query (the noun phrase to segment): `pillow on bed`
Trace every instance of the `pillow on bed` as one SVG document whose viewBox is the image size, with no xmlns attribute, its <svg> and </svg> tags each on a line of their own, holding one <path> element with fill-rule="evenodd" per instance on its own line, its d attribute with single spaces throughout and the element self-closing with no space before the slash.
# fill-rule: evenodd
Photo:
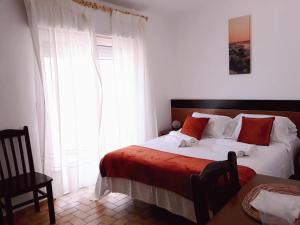
<svg viewBox="0 0 300 225">
<path fill-rule="evenodd" d="M 236 117 L 234 118 L 229 122 L 225 128 L 224 133 L 224 138 L 227 139 L 235 139 L 234 137 L 234 133 L 239 121 L 239 119 L 240 118 Z"/>
<path fill-rule="evenodd" d="M 292 142 L 297 138 L 297 130 L 296 126 L 289 118 L 280 116 L 275 116 L 275 121 L 274 119 L 273 127 L 271 133 L 271 141 L 274 142 L 283 143 L 290 147 Z M 269 118 L 270 116 L 271 115 L 250 114 L 239 114 L 238 116 L 233 119 L 238 121 L 234 132 L 232 136 L 233 139 L 237 139 L 239 135 L 242 125 L 242 117 L 255 118 Z"/>
<path fill-rule="evenodd" d="M 209 120 L 207 126 L 204 131 L 203 135 L 204 137 L 217 138 L 224 138 L 224 133 L 225 129 L 227 126 L 232 120 L 232 118 L 225 116 L 218 115 L 206 114 L 195 112 L 192 115 L 192 117 L 199 118 L 209 118 Z"/>
<path fill-rule="evenodd" d="M 204 130 L 207 125 L 209 120 L 211 119 L 207 118 L 196 118 L 189 116 L 186 119 L 180 132 L 187 135 L 195 138 L 198 140 L 200 140 L 202 136 Z"/>
<path fill-rule="evenodd" d="M 238 142 L 243 142 L 243 143 L 260 145 L 267 146 L 270 144 L 270 137 L 275 117 L 265 118 L 256 118 L 242 117 L 242 125 L 238 138 Z"/>
</svg>

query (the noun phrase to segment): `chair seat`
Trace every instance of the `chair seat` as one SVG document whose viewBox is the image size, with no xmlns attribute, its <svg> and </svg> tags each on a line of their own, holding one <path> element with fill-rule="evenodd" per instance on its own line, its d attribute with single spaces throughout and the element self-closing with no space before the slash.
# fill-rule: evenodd
<svg viewBox="0 0 300 225">
<path fill-rule="evenodd" d="M 0 197 L 12 197 L 28 192 L 32 191 L 35 189 L 40 188 L 46 186 L 46 184 L 52 181 L 53 179 L 43 174 L 38 173 L 34 172 L 36 173 L 27 173 L 22 175 L 16 176 L 10 179 L 7 179 L 0 181 Z"/>
</svg>

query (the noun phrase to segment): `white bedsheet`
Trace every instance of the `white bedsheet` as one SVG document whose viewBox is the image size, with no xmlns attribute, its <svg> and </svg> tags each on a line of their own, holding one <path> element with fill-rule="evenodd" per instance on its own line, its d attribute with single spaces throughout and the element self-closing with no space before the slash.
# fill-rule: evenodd
<svg viewBox="0 0 300 225">
<path fill-rule="evenodd" d="M 286 145 L 282 143 L 272 143 L 268 146 L 257 146 L 257 150 L 252 153 L 251 156 L 247 156 L 238 158 L 237 161 L 238 165 L 241 165 L 249 167 L 255 170 L 256 173 L 266 175 L 284 178 L 287 178 L 294 173 L 293 154 L 300 141 L 297 139 L 294 143 L 292 149 L 288 149 Z M 211 138 L 207 138 L 203 139 L 197 144 L 192 146 L 193 147 L 181 148 L 175 147 L 164 140 L 165 136 L 164 136 L 148 141 L 143 146 L 155 149 L 166 152 L 178 154 L 192 157 L 208 159 L 215 160 L 227 160 L 227 154 L 222 151 L 217 151 L 218 148 L 213 147 L 218 139 Z M 228 139 L 228 141 L 236 142 L 237 141 Z"/>
<path fill-rule="evenodd" d="M 110 192 L 117 192 L 129 195 L 134 198 L 163 208 L 171 212 L 184 217 L 192 221 L 196 222 L 193 205 L 193 202 L 175 193 L 166 190 L 141 183 L 125 179 L 107 177 L 103 178 L 99 175 L 96 186 L 95 192 L 97 199 Z M 247 166 L 255 170 L 259 174 L 267 175 L 276 177 L 287 178 L 294 173 L 294 169 L 293 156 L 296 150 L 300 145 L 300 141 L 297 139 L 294 143 L 292 148 L 288 149 L 284 144 L 278 143 L 271 143 L 270 146 L 258 146 L 256 151 L 249 156 L 242 157 L 237 159 L 239 165 Z M 216 141 L 216 139 L 211 138 L 203 139 L 197 144 L 191 147 L 182 148 L 176 147 L 165 140 L 165 136 L 163 136 L 146 142 L 143 146 L 162 151 L 172 153 L 193 157 L 215 160 L 224 160 L 228 158 L 226 153 L 217 151 L 218 148 L 212 148 Z"/>
</svg>

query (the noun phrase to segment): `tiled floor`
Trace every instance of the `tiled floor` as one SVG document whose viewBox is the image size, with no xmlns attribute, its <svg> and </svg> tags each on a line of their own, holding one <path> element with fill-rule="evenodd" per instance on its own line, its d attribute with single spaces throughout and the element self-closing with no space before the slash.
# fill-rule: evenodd
<svg viewBox="0 0 300 225">
<path fill-rule="evenodd" d="M 81 224 L 95 225 L 99 224 L 104 225 L 148 225 L 152 224 L 159 225 L 193 225 L 193 223 L 172 214 L 166 211 L 130 198 L 125 195 L 113 193 L 106 196 L 99 201 L 92 201 L 90 197 L 94 189 L 90 188 L 85 188 L 76 193 L 63 196 L 55 201 L 56 218 L 57 224 L 72 225 L 83 225 Z M 33 207 L 31 207 L 15 214 L 15 225 L 40 225 L 49 224 L 47 204 L 42 204 L 40 213 L 35 213 Z"/>
</svg>

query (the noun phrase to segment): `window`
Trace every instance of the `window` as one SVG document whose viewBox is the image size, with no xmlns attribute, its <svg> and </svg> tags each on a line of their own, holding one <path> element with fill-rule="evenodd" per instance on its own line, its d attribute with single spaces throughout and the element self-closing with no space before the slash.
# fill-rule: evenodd
<svg viewBox="0 0 300 225">
<path fill-rule="evenodd" d="M 98 176 L 97 169 L 99 163 L 99 99 L 101 96 L 98 76 L 95 66 L 95 61 L 91 54 L 91 50 L 94 44 L 91 40 L 91 35 L 88 31 L 67 30 L 59 28 L 48 28 L 38 27 L 39 36 L 42 76 L 43 74 L 43 85 L 45 100 L 45 145 L 44 168 L 46 173 L 54 178 L 55 184 L 55 191 L 57 195 L 64 194 L 85 186 L 92 185 Z"/>
<path fill-rule="evenodd" d="M 97 36 L 96 40 L 97 48 L 96 46 L 97 62 L 98 68 L 100 72 L 101 76 L 102 88 L 102 110 L 101 125 L 100 138 L 101 156 L 103 156 L 110 151 L 120 148 L 121 144 L 118 140 L 118 128 L 119 124 L 118 117 L 118 111 L 117 98 L 115 90 L 116 86 L 114 80 L 115 80 L 114 73 L 112 51 L 112 41 L 111 37 L 105 36 Z"/>
<path fill-rule="evenodd" d="M 113 39 L 109 37 L 97 36 L 97 60 L 102 82 L 102 113 L 100 135 L 100 151 L 102 155 L 114 150 L 131 145 L 143 143 L 149 136 L 154 137 L 148 131 L 150 126 L 148 122 L 151 121 L 151 113 L 146 112 L 153 109 L 148 105 L 151 101 L 148 90 L 144 61 L 143 51 L 139 50 L 139 47 L 134 39 L 122 37 L 121 38 L 115 37 Z"/>
</svg>

